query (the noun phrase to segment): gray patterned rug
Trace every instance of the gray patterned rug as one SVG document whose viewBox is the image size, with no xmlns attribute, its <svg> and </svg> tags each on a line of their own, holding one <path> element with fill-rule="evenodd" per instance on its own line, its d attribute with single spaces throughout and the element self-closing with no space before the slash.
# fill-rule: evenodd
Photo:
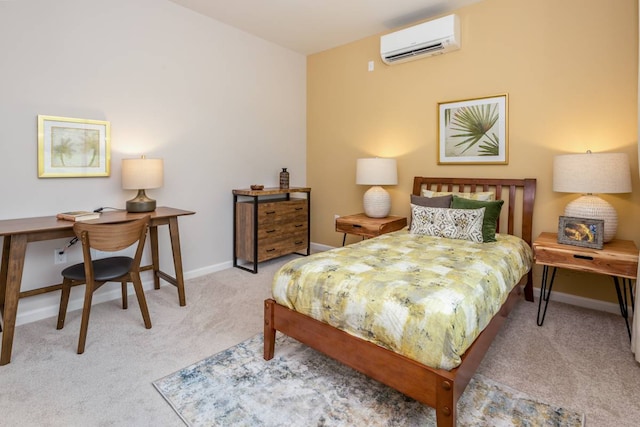
<svg viewBox="0 0 640 427">
<path fill-rule="evenodd" d="M 288 337 L 278 334 L 275 358 L 268 362 L 263 359 L 262 334 L 154 382 L 155 387 L 188 426 L 352 426 L 357 425 L 380 426 L 435 426 L 435 411 L 428 407 L 331 359 Z M 544 403 L 476 374 L 458 403 L 458 426 L 584 426 L 584 418 L 582 414 Z"/>
</svg>

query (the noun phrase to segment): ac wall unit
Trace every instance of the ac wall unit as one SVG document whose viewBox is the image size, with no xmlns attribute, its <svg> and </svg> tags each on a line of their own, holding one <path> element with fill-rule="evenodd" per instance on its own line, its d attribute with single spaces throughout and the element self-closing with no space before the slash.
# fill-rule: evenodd
<svg viewBox="0 0 640 427">
<path fill-rule="evenodd" d="M 453 14 L 381 36 L 380 43 L 381 57 L 384 63 L 391 65 L 456 50 L 460 48 L 460 28 L 458 16 Z"/>
</svg>

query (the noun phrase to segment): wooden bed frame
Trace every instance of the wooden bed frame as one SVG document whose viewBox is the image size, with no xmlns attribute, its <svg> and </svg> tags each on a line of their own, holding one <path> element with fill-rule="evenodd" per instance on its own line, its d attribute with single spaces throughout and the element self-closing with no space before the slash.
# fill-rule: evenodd
<svg viewBox="0 0 640 427">
<path fill-rule="evenodd" d="M 466 352 L 460 365 L 450 371 L 431 368 L 394 352 L 346 333 L 327 324 L 296 312 L 278 304 L 272 299 L 265 300 L 264 315 L 264 359 L 269 360 L 274 357 L 276 331 L 283 333 L 321 352 L 362 373 L 393 388 L 418 401 L 435 408 L 438 427 L 456 426 L 456 412 L 457 400 L 462 394 L 508 315 L 517 302 L 524 286 L 527 301 L 533 301 L 532 274 L 530 270 L 512 290 L 506 302 Z M 536 179 L 483 179 L 414 177 L 413 194 L 420 195 L 422 188 L 438 191 L 456 191 L 461 192 L 494 191 L 497 199 L 505 200 L 500 223 L 506 223 L 507 233 L 518 235 L 530 245 L 532 241 L 532 221 L 536 184 Z M 516 217 L 517 210 L 521 212 L 520 222 Z M 515 232 L 516 226 L 521 229 L 519 233 Z"/>
</svg>

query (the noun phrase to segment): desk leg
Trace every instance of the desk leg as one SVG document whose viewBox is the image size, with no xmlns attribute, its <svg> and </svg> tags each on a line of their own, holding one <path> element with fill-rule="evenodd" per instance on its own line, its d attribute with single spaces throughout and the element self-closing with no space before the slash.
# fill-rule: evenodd
<svg viewBox="0 0 640 427">
<path fill-rule="evenodd" d="M 542 326 L 545 317 L 550 296 L 557 269 L 558 268 L 554 267 L 552 275 L 551 280 L 548 285 L 548 291 L 547 288 L 547 283 L 549 266 L 543 265 L 543 271 L 542 280 L 539 299 L 539 303 L 537 317 L 537 325 Z M 541 307 L 543 299 L 545 302 L 544 309 L 542 315 L 540 315 Z"/>
<path fill-rule="evenodd" d="M 179 302 L 180 306 L 186 306 L 186 298 L 185 294 L 182 262 L 178 224 L 178 217 L 173 217 L 169 219 L 169 228 L 174 264 L 176 284 L 178 290 Z"/>
<path fill-rule="evenodd" d="M 3 264 L 1 269 L 2 275 L 0 288 L 4 288 L 3 326 L 2 341 L 2 345 L 0 353 L 0 365 L 5 365 L 10 363 L 20 289 L 27 243 L 27 235 L 4 236 L 2 262 Z M 11 241 L 7 243 L 7 238 Z"/>
<path fill-rule="evenodd" d="M 160 289 L 160 277 L 158 273 L 160 272 L 159 263 L 158 236 L 158 231 L 157 226 L 150 226 L 149 229 L 150 244 L 152 259 L 154 287 L 154 289 Z"/>
<path fill-rule="evenodd" d="M 3 240 L 2 259 L 0 267 L 0 319 L 1 321 L 4 311 L 4 305 L 6 288 L 8 267 L 8 261 L 10 242 L 10 238 L 6 236 Z M 0 322 L 0 333 L 2 330 L 2 322 Z"/>
<path fill-rule="evenodd" d="M 632 285 L 630 279 L 622 278 L 622 290 L 617 276 L 613 276 L 615 286 L 620 309 L 622 317 L 624 318 L 629 337 L 631 340 L 631 331 L 628 319 L 628 311 L 627 288 L 627 281 L 629 284 L 631 295 L 632 306 L 634 306 Z"/>
</svg>

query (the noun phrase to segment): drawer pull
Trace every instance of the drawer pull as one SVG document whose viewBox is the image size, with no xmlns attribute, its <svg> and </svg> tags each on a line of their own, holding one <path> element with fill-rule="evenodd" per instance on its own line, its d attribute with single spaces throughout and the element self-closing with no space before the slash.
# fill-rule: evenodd
<svg viewBox="0 0 640 427">
<path fill-rule="evenodd" d="M 301 207 L 296 207 L 295 210 L 298 211 L 303 210 L 303 208 Z"/>
<path fill-rule="evenodd" d="M 272 233 L 276 231 L 277 230 L 274 229 L 270 230 L 266 230 L 266 233 Z"/>
<path fill-rule="evenodd" d="M 573 255 L 574 258 L 587 260 L 591 260 L 595 259 L 591 256 L 579 255 L 575 254 L 577 255 Z"/>
<path fill-rule="evenodd" d="M 302 227 L 305 225 L 303 224 L 296 224 L 295 227 L 297 228 Z"/>
<path fill-rule="evenodd" d="M 295 243 L 296 245 L 301 244 L 305 241 L 296 241 Z"/>
<path fill-rule="evenodd" d="M 270 248 L 272 249 L 267 249 L 266 252 L 271 252 L 275 251 L 275 248 Z"/>
<path fill-rule="evenodd" d="M 274 211 L 266 211 L 265 214 L 269 215 L 274 214 L 276 213 L 275 209 Z"/>
<path fill-rule="evenodd" d="M 355 228 L 362 228 L 362 225 L 357 224 L 353 224 L 352 227 Z"/>
</svg>

